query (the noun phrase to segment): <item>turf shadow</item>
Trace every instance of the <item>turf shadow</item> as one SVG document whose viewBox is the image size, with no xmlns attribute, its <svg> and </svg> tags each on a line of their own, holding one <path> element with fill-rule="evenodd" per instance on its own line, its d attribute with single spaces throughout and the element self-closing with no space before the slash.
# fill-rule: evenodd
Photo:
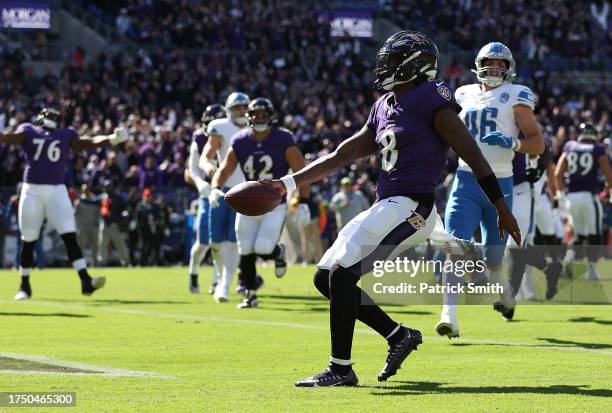
<svg viewBox="0 0 612 413">
<path fill-rule="evenodd" d="M 565 340 L 560 340 L 552 338 L 536 338 L 539 340 L 545 341 L 552 344 L 557 345 L 563 345 L 588 349 L 612 349 L 612 344 L 598 343 L 588 343 L 580 342 Z"/>
<path fill-rule="evenodd" d="M 17 312 L 0 312 L 0 316 L 19 316 L 42 317 L 56 317 L 79 318 L 89 318 L 93 316 L 89 315 L 70 313 L 39 313 Z"/>
<path fill-rule="evenodd" d="M 323 296 L 299 295 L 287 295 L 265 294 L 261 296 L 267 298 L 283 300 L 298 301 L 327 301 Z"/>
<path fill-rule="evenodd" d="M 382 392 L 373 391 L 371 395 L 386 396 L 400 396 L 426 394 L 532 394 L 544 394 L 548 395 L 552 394 L 575 395 L 601 397 L 612 397 L 612 389 L 592 389 L 587 385 L 563 385 L 541 386 L 486 386 L 474 387 L 446 385 L 446 383 L 430 382 L 419 382 L 397 381 L 390 385 L 372 386 L 359 386 L 365 388 L 369 388 L 375 390 L 386 390 Z"/>
<path fill-rule="evenodd" d="M 612 320 L 601 320 L 597 319 L 594 317 L 579 317 L 581 318 L 576 318 L 567 320 L 567 321 L 572 322 L 577 322 L 582 323 L 589 322 L 604 325 L 612 325 Z"/>
</svg>

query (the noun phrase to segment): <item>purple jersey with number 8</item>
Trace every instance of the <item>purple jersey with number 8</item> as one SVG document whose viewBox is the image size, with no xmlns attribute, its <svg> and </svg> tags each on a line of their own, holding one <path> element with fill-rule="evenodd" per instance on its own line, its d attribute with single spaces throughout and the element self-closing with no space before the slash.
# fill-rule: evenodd
<svg viewBox="0 0 612 413">
<path fill-rule="evenodd" d="M 387 93 L 373 104 L 366 125 L 376 133 L 376 142 L 382 158 L 376 190 L 378 199 L 411 194 L 433 194 L 434 189 L 440 180 L 445 166 L 448 146 L 435 130 L 433 124 L 434 116 L 439 109 L 449 107 L 459 114 L 461 108 L 456 102 L 448 85 L 442 81 L 427 81 L 407 92 L 396 103 L 393 93 Z"/>
<path fill-rule="evenodd" d="M 64 183 L 66 174 L 66 165 L 69 158 L 69 152 L 73 140 L 79 138 L 76 130 L 72 128 L 65 128 L 49 132 L 37 126 L 27 123 L 23 123 L 17 128 L 16 133 L 22 133 L 25 138 L 23 146 L 26 162 L 24 172 L 24 182 L 33 184 L 52 185 L 59 185 Z"/>
</svg>

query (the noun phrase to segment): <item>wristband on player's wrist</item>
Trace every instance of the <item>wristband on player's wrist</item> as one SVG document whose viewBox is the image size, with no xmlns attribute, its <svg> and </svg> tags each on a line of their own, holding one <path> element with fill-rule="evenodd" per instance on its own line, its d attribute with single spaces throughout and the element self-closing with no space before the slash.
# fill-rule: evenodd
<svg viewBox="0 0 612 413">
<path fill-rule="evenodd" d="M 514 151 L 520 151 L 522 145 L 522 141 L 520 139 L 514 138 L 513 139 L 512 148 L 510 148 Z"/>
<path fill-rule="evenodd" d="M 491 203 L 494 204 L 498 200 L 504 197 L 500 187 L 497 179 L 494 173 L 491 174 L 479 179 L 478 178 L 478 183 L 481 188 Z"/>
<path fill-rule="evenodd" d="M 297 185 L 293 176 L 291 175 L 286 175 L 280 179 L 284 185 L 287 193 L 291 193 L 297 189 Z"/>
</svg>

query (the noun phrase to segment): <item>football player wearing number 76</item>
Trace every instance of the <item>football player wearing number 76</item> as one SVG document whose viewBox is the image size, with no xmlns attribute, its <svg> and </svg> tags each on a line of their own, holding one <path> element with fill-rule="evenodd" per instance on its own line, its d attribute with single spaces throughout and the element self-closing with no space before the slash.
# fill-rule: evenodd
<svg viewBox="0 0 612 413">
<path fill-rule="evenodd" d="M 334 152 L 317 159 L 300 171 L 273 181 L 263 181 L 272 185 L 281 193 L 294 190 L 296 186 L 315 182 L 357 159 L 380 153 L 381 161 L 377 185 L 377 202 L 351 220 L 340 232 L 337 239 L 318 264 L 314 282 L 316 287 L 330 302 L 331 357 L 327 370 L 295 383 L 301 387 L 348 386 L 357 384 L 357 377 L 352 368 L 351 353 L 355 323 L 358 319 L 376 331 L 389 345 L 385 364 L 378 376 L 378 381 L 384 381 L 395 374 L 408 355 L 423 342 L 420 331 L 402 326 L 392 319 L 357 286 L 361 276 L 372 271 L 375 261 L 393 259 L 400 253 L 428 239 L 434 230 L 438 217 L 434 201 L 434 189 L 442 176 L 449 145 L 470 165 L 480 186 L 499 213 L 499 232 L 507 231 L 520 244 L 520 230 L 505 201 L 497 180 L 485 158 L 458 115 L 461 110 L 445 82 L 437 81 L 438 51 L 432 40 L 422 33 L 406 30 L 392 35 L 378 52 L 374 74 L 375 85 L 386 93 L 373 104 L 368 118 L 361 130 L 342 142 Z"/>
<path fill-rule="evenodd" d="M 34 263 L 34 246 L 39 236 L 44 219 L 60 234 L 65 245 L 69 259 L 81 279 L 81 291 L 83 295 L 90 295 L 105 284 L 105 276 L 92 278 L 88 273 L 81 249 L 77 242 L 74 212 L 65 183 L 66 165 L 70 159 L 69 154 L 70 150 L 76 151 L 110 147 L 125 142 L 128 138 L 127 130 L 122 127 L 116 128 L 112 134 L 92 137 L 81 137 L 73 127 L 64 127 L 61 112 L 54 108 L 44 108 L 33 123 L 24 123 L 19 125 L 14 133 L 0 134 L 0 143 L 22 146 L 25 156 L 24 183 L 22 187 L 18 212 L 19 226 L 23 243 L 21 253 L 21 284 L 19 290 L 15 296 L 16 300 L 29 299 L 32 295 L 29 276 Z"/>
</svg>

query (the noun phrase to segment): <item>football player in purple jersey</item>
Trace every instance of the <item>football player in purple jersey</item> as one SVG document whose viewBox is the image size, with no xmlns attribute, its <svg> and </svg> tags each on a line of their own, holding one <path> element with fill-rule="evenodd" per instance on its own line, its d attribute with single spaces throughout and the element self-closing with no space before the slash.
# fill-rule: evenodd
<svg viewBox="0 0 612 413">
<path fill-rule="evenodd" d="M 393 320 L 357 286 L 360 277 L 372 270 L 375 261 L 393 258 L 403 251 L 428 239 L 439 219 L 434 202 L 434 189 L 442 175 L 449 146 L 471 167 L 483 191 L 497 209 L 500 236 L 506 231 L 520 244 L 520 230 L 506 203 L 494 173 L 458 115 L 461 110 L 447 84 L 437 80 L 438 50 L 432 40 L 422 33 L 406 30 L 391 36 L 379 51 L 374 76 L 375 86 L 387 92 L 374 103 L 367 121 L 360 131 L 341 143 L 335 151 L 316 160 L 300 171 L 273 181 L 263 181 L 272 185 L 281 193 L 321 179 L 337 169 L 365 156 L 380 154 L 381 162 L 376 190 L 377 202 L 352 220 L 341 230 L 336 241 L 319 262 L 314 281 L 316 287 L 330 302 L 331 357 L 328 368 L 313 376 L 296 382 L 296 386 L 311 387 L 356 385 L 358 380 L 352 368 L 351 353 L 355 321 L 362 321 L 386 339 L 389 347 L 384 366 L 377 378 L 381 382 L 396 374 L 406 357 L 422 343 L 422 334 L 417 330 L 408 328 Z"/>
<path fill-rule="evenodd" d="M 570 215 L 574 234 L 574 246 L 577 250 L 577 258 L 587 257 L 589 262 L 586 278 L 590 280 L 598 280 L 602 277 L 597 273 L 595 266 L 597 261 L 600 257 L 600 247 L 603 243 L 602 231 L 603 221 L 603 209 L 598 196 L 600 185 L 597 179 L 600 169 L 607 179 L 608 189 L 612 194 L 612 172 L 605 146 L 599 143 L 598 132 L 592 124 L 584 123 L 579 126 L 579 135 L 577 141 L 569 141 L 565 145 L 555 171 L 555 176 L 557 180 L 557 197 L 560 203 L 566 204 Z"/>
<path fill-rule="evenodd" d="M 81 249 L 77 242 L 74 211 L 64 182 L 70 150 L 78 151 L 99 148 L 108 148 L 126 141 L 129 137 L 125 128 L 116 128 L 113 134 L 90 137 L 80 137 L 73 127 L 63 127 L 61 112 L 53 108 L 44 108 L 33 123 L 24 123 L 18 126 L 14 133 L 0 134 L 0 143 L 22 146 L 25 156 L 24 183 L 22 187 L 19 206 L 19 225 L 23 244 L 21 252 L 21 284 L 15 298 L 17 300 L 29 299 L 32 295 L 29 276 L 34 263 L 34 247 L 45 219 L 58 231 L 66 247 L 68 258 L 81 279 L 81 291 L 83 295 L 90 295 L 105 284 L 105 276 L 92 278 L 88 273 Z"/>
<path fill-rule="evenodd" d="M 220 198 L 223 194 L 221 188 L 239 165 L 247 180 L 278 179 L 286 175 L 289 169 L 296 172 L 304 167 L 305 163 L 303 155 L 297 147 L 291 132 L 274 126 L 275 120 L 275 110 L 271 101 L 260 96 L 249 103 L 247 113 L 248 127 L 236 133 L 230 141 L 230 147 L 218 170 L 212 178 L 212 193 L 217 193 Z M 258 306 L 256 292 L 256 257 L 275 260 L 275 272 L 278 277 L 283 276 L 286 270 L 286 263 L 284 259 L 284 245 L 278 243 L 287 211 L 287 205 L 284 199 L 275 209 L 263 215 L 255 217 L 247 216 L 238 213 L 236 219 L 236 231 L 242 280 L 247 290 L 245 298 L 237 308 L 249 308 Z M 300 202 L 297 213 L 298 221 L 305 225 L 310 221 L 310 211 L 307 203 L 310 193 L 309 184 L 299 186 Z"/>
</svg>

